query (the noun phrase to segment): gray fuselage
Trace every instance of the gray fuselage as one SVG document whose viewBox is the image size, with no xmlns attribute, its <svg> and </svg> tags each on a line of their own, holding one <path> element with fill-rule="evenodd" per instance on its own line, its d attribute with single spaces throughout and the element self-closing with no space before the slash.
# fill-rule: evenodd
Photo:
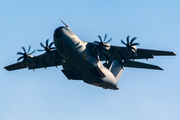
<svg viewBox="0 0 180 120">
<path fill-rule="evenodd" d="M 75 71 L 76 76 L 78 76 L 82 80 L 87 83 L 93 85 L 101 87 L 107 89 L 109 89 L 118 90 L 117 81 L 115 77 L 110 70 L 103 66 L 102 62 L 89 54 L 88 51 L 87 47 L 86 47 L 88 43 L 79 39 L 77 35 L 68 27 L 59 27 L 55 30 L 54 35 L 54 44 L 56 48 L 61 55 L 64 59 L 62 65 L 65 71 L 66 70 L 71 70 Z M 103 75 L 101 76 L 95 75 L 96 72 L 100 72 L 98 73 Z"/>
</svg>

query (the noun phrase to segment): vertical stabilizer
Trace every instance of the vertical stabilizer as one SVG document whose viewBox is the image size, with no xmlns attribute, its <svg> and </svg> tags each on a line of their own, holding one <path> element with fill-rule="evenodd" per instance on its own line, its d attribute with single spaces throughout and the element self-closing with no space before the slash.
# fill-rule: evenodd
<svg viewBox="0 0 180 120">
<path fill-rule="evenodd" d="M 118 82 L 121 76 L 124 69 L 122 65 L 118 60 L 114 60 L 114 62 L 113 60 L 109 69 L 115 77 L 117 81 Z"/>
</svg>

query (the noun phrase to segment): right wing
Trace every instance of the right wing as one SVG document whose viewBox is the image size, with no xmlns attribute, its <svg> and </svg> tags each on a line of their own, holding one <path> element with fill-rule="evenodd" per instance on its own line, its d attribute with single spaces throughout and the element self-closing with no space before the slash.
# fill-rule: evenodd
<svg viewBox="0 0 180 120">
<path fill-rule="evenodd" d="M 170 51 L 154 50 L 149 49 L 145 49 L 137 48 L 137 54 L 139 55 L 135 56 L 132 54 L 128 54 L 127 49 L 126 47 L 119 46 L 115 46 L 111 45 L 110 52 L 109 59 L 114 60 L 118 60 L 123 59 L 121 60 L 136 59 L 146 59 L 153 58 L 155 56 L 175 56 L 176 54 L 174 52 Z M 96 45 L 92 43 L 88 43 L 86 47 L 88 47 L 91 51 L 91 53 L 95 56 L 97 56 L 97 52 L 94 51 L 94 48 L 98 45 Z M 101 61 L 106 61 L 106 59 L 104 55 L 102 54 L 99 55 Z"/>
<path fill-rule="evenodd" d="M 43 55 L 36 56 L 32 58 L 31 59 L 35 65 L 27 65 L 27 63 L 20 62 L 4 67 L 6 70 L 10 71 L 26 68 L 28 67 L 30 69 L 45 68 L 53 66 L 57 66 L 62 65 L 62 63 L 63 57 L 59 54 L 57 50 L 53 50 L 52 52 L 54 53 L 54 56 L 52 55 L 51 54 L 47 60 L 47 53 L 41 54 Z"/>
<path fill-rule="evenodd" d="M 127 52 L 127 48 L 125 47 L 115 46 L 111 46 L 112 52 L 112 57 L 114 58 L 118 58 L 115 56 L 121 56 L 122 59 L 144 59 L 153 58 L 153 56 L 175 56 L 176 54 L 174 52 L 170 51 L 154 50 L 149 49 L 145 49 L 137 48 L 137 50 L 138 56 L 134 57 L 133 55 L 129 55 Z"/>
</svg>

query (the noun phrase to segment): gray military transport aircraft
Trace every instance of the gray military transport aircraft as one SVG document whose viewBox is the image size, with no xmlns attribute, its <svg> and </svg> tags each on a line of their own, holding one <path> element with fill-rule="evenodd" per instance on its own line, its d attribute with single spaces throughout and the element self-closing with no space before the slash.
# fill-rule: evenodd
<svg viewBox="0 0 180 120">
<path fill-rule="evenodd" d="M 165 51 L 145 49 L 141 49 L 136 47 L 135 45 L 139 45 L 139 43 L 133 43 L 136 38 L 135 36 L 130 42 L 129 40 L 129 36 L 127 36 L 127 44 L 122 39 L 121 41 L 126 47 L 114 46 L 107 44 L 113 39 L 106 40 L 108 34 L 105 34 L 104 40 L 98 34 L 99 41 L 95 41 L 92 43 L 81 40 L 71 29 L 71 28 L 62 21 L 65 26 L 58 27 L 54 32 L 53 40 L 55 41 L 49 44 L 47 39 L 45 47 L 41 42 L 40 45 L 45 49 L 36 51 L 44 51 L 46 52 L 38 56 L 31 55 L 35 52 L 35 50 L 30 53 L 31 46 L 30 45 L 27 52 L 23 46 L 22 48 L 25 53 L 19 52 L 17 54 L 22 56 L 18 58 L 17 62 L 17 63 L 4 67 L 5 69 L 9 71 L 26 68 L 34 70 L 38 68 L 45 68 L 53 66 L 57 66 L 62 65 L 63 68 L 62 71 L 66 77 L 70 80 L 70 79 L 75 80 L 82 80 L 86 83 L 107 89 L 119 90 L 119 89 L 117 84 L 124 69 L 124 67 L 143 68 L 147 69 L 162 70 L 160 67 L 153 65 L 135 61 L 133 60 L 138 59 L 146 59 L 153 58 L 153 56 L 172 56 L 177 55 L 170 51 Z M 51 47 L 54 43 L 55 47 Z M 20 62 L 18 62 L 22 59 L 24 59 Z"/>
</svg>

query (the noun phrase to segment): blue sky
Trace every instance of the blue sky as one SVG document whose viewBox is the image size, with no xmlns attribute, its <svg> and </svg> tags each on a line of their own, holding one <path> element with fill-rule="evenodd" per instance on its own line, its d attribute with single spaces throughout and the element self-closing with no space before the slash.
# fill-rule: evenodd
<svg viewBox="0 0 180 120">
<path fill-rule="evenodd" d="M 113 1 L 101 0 L 97 1 L 93 0 L 89 1 L 85 0 L 68 0 L 64 1 L 60 0 L 33 0 L 29 1 L 19 0 L 0 0 L 0 35 L 1 45 L 0 49 L 1 53 L 0 76 L 0 120 L 57 120 L 61 119 L 70 120 L 108 120 L 112 119 L 123 120 L 180 120 L 180 85 L 179 74 L 180 60 L 179 56 L 180 20 L 180 0 L 175 0 L 158 1 L 152 0 L 139 0 L 135 1 L 131 0 L 123 1 L 117 0 Z M 70 26 L 74 32 L 78 35 L 80 39 L 91 42 L 98 39 L 97 35 L 103 36 L 106 32 L 109 38 L 113 38 L 110 44 L 123 46 L 120 41 L 121 39 L 125 40 L 128 34 L 132 37 L 137 37 L 136 42 L 140 43 L 139 48 L 143 48 L 174 51 L 177 55 L 176 57 L 156 57 L 147 61 L 142 59 L 141 61 L 153 64 L 158 65 L 165 70 L 161 71 L 127 68 L 126 67 L 119 81 L 120 90 L 116 91 L 103 89 L 86 84 L 81 81 L 70 81 L 65 77 L 61 71 L 61 67 L 57 68 L 53 67 L 46 69 L 39 69 L 34 72 L 26 69 L 10 72 L 6 71 L 3 67 L 16 62 L 18 57 L 17 52 L 22 51 L 22 46 L 27 48 L 30 44 L 32 49 L 41 49 L 39 43 L 44 42 L 48 39 L 53 40 L 53 32 L 59 26 L 64 25 L 59 21 L 61 19 Z M 37 52 L 33 55 L 39 55 L 41 52 Z"/>
</svg>

